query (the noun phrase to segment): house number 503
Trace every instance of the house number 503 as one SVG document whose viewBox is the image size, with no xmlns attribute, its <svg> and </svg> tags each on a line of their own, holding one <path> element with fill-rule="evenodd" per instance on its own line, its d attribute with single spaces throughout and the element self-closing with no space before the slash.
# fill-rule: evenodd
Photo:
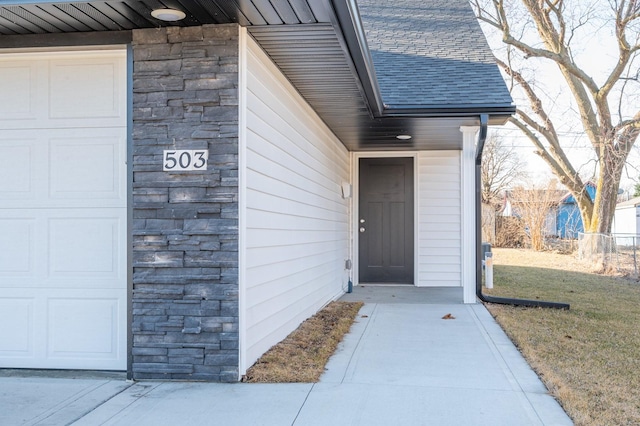
<svg viewBox="0 0 640 426">
<path fill-rule="evenodd" d="M 163 171 L 191 171 L 206 170 L 207 168 L 208 150 L 163 150 Z"/>
</svg>

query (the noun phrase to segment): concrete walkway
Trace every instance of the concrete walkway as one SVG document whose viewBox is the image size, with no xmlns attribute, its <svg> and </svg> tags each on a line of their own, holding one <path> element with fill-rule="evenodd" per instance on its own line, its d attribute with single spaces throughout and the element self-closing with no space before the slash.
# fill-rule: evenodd
<svg viewBox="0 0 640 426">
<path fill-rule="evenodd" d="M 456 304 L 457 296 L 450 291 L 410 294 L 415 288 L 368 288 L 364 286 L 344 299 L 362 299 L 366 302 L 354 326 L 330 361 L 320 382 L 315 384 L 220 384 L 189 382 L 126 382 L 118 379 L 92 378 L 0 377 L 0 424 L 5 425 L 195 425 L 520 425 L 571 425 L 570 420 L 483 306 Z M 443 319 L 448 313 L 453 319 Z"/>
</svg>

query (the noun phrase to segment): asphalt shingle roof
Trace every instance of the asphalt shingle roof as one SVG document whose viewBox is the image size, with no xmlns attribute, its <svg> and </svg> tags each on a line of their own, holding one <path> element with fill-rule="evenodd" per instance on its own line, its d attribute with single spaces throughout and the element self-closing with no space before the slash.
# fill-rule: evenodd
<svg viewBox="0 0 640 426">
<path fill-rule="evenodd" d="M 481 29 L 467 0 L 358 0 L 358 5 L 384 103 L 392 107 L 416 106 L 420 107 L 492 105 L 511 105 L 512 100 Z"/>
</svg>

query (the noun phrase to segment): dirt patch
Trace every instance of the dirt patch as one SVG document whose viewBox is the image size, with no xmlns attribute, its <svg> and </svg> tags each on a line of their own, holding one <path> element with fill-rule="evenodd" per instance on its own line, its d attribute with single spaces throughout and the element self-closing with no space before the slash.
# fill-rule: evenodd
<svg viewBox="0 0 640 426">
<path fill-rule="evenodd" d="M 317 382 L 324 371 L 327 362 L 344 336 L 350 329 L 359 310 L 363 306 L 363 302 L 333 302 L 304 322 L 284 340 L 273 347 L 260 358 L 247 372 L 242 381 L 254 383 L 310 383 Z"/>
</svg>

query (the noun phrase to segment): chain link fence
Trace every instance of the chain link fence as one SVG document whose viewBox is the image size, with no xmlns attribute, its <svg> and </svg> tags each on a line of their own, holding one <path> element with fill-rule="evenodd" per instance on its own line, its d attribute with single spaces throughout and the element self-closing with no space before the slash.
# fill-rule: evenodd
<svg viewBox="0 0 640 426">
<path fill-rule="evenodd" d="M 621 273 L 638 278 L 640 271 L 640 235 L 634 234 L 611 234 L 615 242 L 618 254 L 618 268 Z"/>
<path fill-rule="evenodd" d="M 589 233 L 578 233 L 578 247 L 577 254 L 578 258 L 587 262 L 604 271 L 616 272 L 628 276 L 638 278 L 640 265 L 640 235 L 630 234 L 610 234 L 612 235 Z"/>
</svg>

